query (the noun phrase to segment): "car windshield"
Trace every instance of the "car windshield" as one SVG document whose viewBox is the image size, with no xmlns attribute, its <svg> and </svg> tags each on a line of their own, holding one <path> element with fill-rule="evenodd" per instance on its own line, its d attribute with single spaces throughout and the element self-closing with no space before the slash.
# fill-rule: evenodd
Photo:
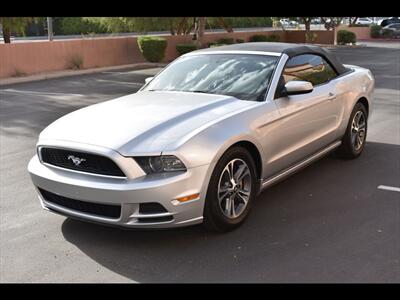
<svg viewBox="0 0 400 300">
<path fill-rule="evenodd" d="M 194 92 L 227 95 L 243 100 L 258 101 L 262 101 L 268 89 L 272 75 L 278 60 L 277 56 L 246 54 L 201 54 L 185 56 L 177 60 L 170 65 L 151 81 L 143 90 L 152 91 L 171 91 Z"/>
</svg>

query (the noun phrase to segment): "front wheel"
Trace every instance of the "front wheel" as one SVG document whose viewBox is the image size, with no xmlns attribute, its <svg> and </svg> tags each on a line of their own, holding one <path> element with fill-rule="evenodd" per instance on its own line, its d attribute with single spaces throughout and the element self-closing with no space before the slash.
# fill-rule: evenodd
<svg viewBox="0 0 400 300">
<path fill-rule="evenodd" d="M 357 103 L 354 108 L 350 117 L 349 123 L 347 127 L 346 132 L 342 140 L 342 145 L 338 148 L 337 153 L 342 157 L 348 159 L 353 159 L 358 157 L 361 153 L 365 145 L 367 132 L 367 111 L 365 107 L 362 103 Z"/>
<path fill-rule="evenodd" d="M 226 152 L 217 163 L 210 180 L 204 210 L 204 225 L 210 230 L 223 232 L 231 230 L 242 224 L 249 212 L 253 199 L 257 192 L 257 181 L 256 170 L 253 158 L 245 148 L 241 147 L 233 147 Z"/>
</svg>

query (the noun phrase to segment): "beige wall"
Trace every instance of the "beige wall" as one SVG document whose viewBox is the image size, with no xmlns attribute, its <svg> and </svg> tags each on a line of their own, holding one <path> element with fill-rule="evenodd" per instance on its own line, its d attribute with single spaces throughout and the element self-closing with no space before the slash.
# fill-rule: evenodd
<svg viewBox="0 0 400 300">
<path fill-rule="evenodd" d="M 9 44 L 0 44 L 0 51 L 1 62 L 0 69 L 0 78 L 13 76 L 17 72 L 22 72 L 27 75 L 38 73 L 55 71 L 69 68 L 71 58 L 75 55 L 81 56 L 83 60 L 83 68 L 89 68 L 128 64 L 145 61 L 137 47 L 135 38 L 109 38 L 105 39 L 93 39 L 71 40 L 47 42 L 29 42 Z"/>
<path fill-rule="evenodd" d="M 325 30 L 313 30 L 315 31 L 311 31 L 316 34 L 316 38 L 315 43 L 318 44 L 333 44 L 334 33 L 333 30 L 329 31 Z M 305 41 L 305 31 L 301 30 L 292 30 L 290 31 L 286 31 L 286 40 L 291 42 L 294 43 L 304 43 Z"/>
<path fill-rule="evenodd" d="M 356 35 L 357 40 L 366 40 L 371 39 L 370 34 L 370 28 L 368 27 L 352 27 L 344 26 L 340 26 L 337 28 L 337 32 L 339 30 L 347 30 L 355 33 Z"/>
<path fill-rule="evenodd" d="M 0 78 L 5 78 L 16 76 L 17 73 L 27 75 L 63 70 L 68 69 L 70 64 L 71 58 L 75 55 L 79 55 L 83 60 L 83 69 L 146 62 L 139 50 L 137 44 L 137 39 L 134 37 L 110 37 L 108 38 L 102 38 L 71 40 L 58 40 L 50 42 L 23 42 L 11 44 L 0 44 Z M 280 36 L 282 42 L 286 42 L 305 43 L 305 31 L 280 31 L 235 32 L 233 33 L 206 33 L 204 39 L 205 43 L 219 39 L 231 37 L 237 39 L 243 39 L 247 42 L 251 36 L 255 34 L 264 34 L 268 35 L 275 34 Z M 176 44 L 191 42 L 192 35 L 186 36 L 166 36 L 168 41 L 165 58 L 164 62 L 169 62 L 177 57 Z M 333 31 L 317 31 L 318 38 L 314 43 L 329 44 L 333 43 Z"/>
</svg>

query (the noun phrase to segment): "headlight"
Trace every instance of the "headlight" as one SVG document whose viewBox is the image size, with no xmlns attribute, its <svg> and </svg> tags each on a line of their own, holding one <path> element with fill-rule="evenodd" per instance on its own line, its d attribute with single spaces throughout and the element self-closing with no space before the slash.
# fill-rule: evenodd
<svg viewBox="0 0 400 300">
<path fill-rule="evenodd" d="M 186 171 L 185 165 L 176 157 L 172 155 L 166 155 L 164 156 L 158 156 L 138 157 L 134 157 L 135 160 L 144 171 L 146 174 L 166 172 L 182 171 Z"/>
</svg>

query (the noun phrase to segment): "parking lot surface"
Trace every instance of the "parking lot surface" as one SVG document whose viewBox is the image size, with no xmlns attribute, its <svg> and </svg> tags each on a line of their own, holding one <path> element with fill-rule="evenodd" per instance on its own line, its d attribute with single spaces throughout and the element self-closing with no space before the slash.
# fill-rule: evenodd
<svg viewBox="0 0 400 300">
<path fill-rule="evenodd" d="M 242 227 L 225 235 L 206 232 L 201 226 L 165 231 L 130 231 L 90 224 L 65 218 L 42 210 L 26 169 L 29 160 L 35 153 L 35 145 L 40 131 L 54 120 L 76 109 L 137 91 L 146 78 L 158 70 L 115 71 L 6 86 L 1 87 L 0 118 L 1 122 L 0 155 L 1 180 L 0 185 L 0 282 L 7 282 L 400 282 L 400 191 L 377 188 L 381 186 L 400 187 L 400 49 L 380 45 L 379 47 L 344 48 L 333 50 L 342 62 L 370 68 L 376 79 L 374 110 L 370 120 L 366 148 L 359 159 L 347 161 L 328 156 L 262 193 L 256 202 L 248 219 Z"/>
</svg>

